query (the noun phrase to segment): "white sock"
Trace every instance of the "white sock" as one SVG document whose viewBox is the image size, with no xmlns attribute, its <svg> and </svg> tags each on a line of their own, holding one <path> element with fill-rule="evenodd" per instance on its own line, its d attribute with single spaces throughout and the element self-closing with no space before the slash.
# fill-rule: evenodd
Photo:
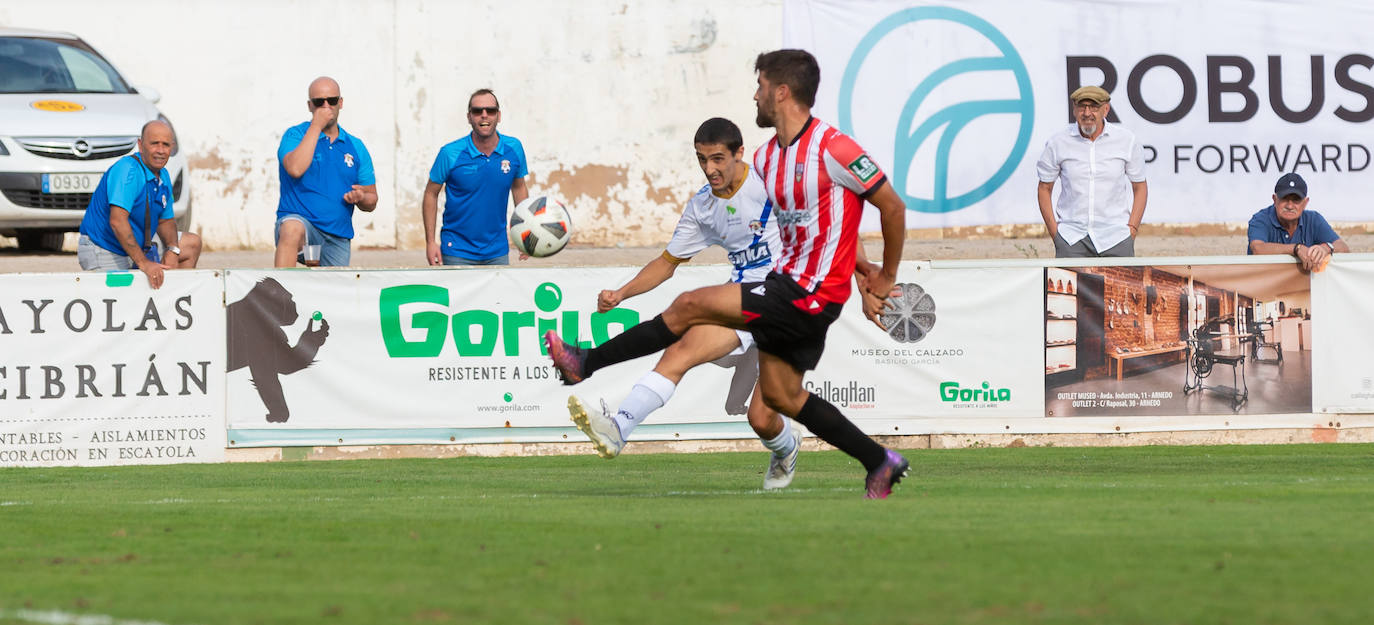
<svg viewBox="0 0 1374 625">
<path fill-rule="evenodd" d="M 651 371 L 639 379 L 619 406 L 613 419 L 619 427 L 623 438 L 628 439 L 631 431 L 651 413 L 665 405 L 675 391 L 676 384 L 655 371 Z"/>
<path fill-rule="evenodd" d="M 783 426 L 782 430 L 778 436 L 772 439 L 761 439 L 765 447 L 772 451 L 775 456 L 782 458 L 792 453 L 796 446 L 792 433 L 791 419 L 782 416 Z"/>
</svg>

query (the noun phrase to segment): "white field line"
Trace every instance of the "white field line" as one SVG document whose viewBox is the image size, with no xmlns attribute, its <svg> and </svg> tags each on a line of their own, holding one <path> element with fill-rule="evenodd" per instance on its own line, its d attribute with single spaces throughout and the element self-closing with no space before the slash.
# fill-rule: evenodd
<svg viewBox="0 0 1374 625">
<path fill-rule="evenodd" d="M 66 612 L 20 609 L 22 610 L 0 610 L 0 617 L 14 619 L 22 622 L 46 625 L 169 625 L 156 621 L 134 620 L 117 619 L 107 615 L 70 613 Z"/>
</svg>

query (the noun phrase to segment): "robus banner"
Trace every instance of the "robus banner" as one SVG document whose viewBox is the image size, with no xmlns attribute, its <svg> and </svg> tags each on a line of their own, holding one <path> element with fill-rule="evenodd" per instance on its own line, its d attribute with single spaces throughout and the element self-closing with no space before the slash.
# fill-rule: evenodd
<svg viewBox="0 0 1374 625">
<path fill-rule="evenodd" d="M 223 461 L 225 456 L 224 405 L 224 335 L 221 276 L 211 271 L 172 271 L 159 290 L 150 289 L 142 273 L 28 274 L 4 276 L 0 296 L 0 466 L 31 466 L 149 464 Z"/>
<path fill-rule="evenodd" d="M 1089 3 L 997 0 L 930 2 L 895 1 L 785 0 L 784 46 L 805 48 L 817 56 L 823 74 L 813 113 L 855 137 L 883 168 L 912 213 L 909 227 L 929 227 L 1038 222 L 1035 165 L 1050 134 L 1068 130 L 1072 118 L 1068 94 L 1081 85 L 1103 85 L 1112 95 L 1109 120 L 1131 130 L 1144 147 L 1149 195 L 1146 222 L 1243 222 L 1269 203 L 1274 184 L 1283 172 L 1298 172 L 1308 180 L 1314 208 L 1333 221 L 1367 221 L 1365 194 L 1374 178 L 1371 142 L 1365 129 L 1374 115 L 1374 59 L 1367 47 L 1367 25 L 1374 20 L 1374 5 L 1340 1 L 1255 3 L 1245 0 L 1153 2 L 1106 1 Z"/>
</svg>

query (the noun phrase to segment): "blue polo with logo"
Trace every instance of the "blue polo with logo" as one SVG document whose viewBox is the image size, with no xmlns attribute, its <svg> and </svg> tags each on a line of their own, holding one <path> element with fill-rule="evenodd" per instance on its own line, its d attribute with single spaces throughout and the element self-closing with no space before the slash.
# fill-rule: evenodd
<svg viewBox="0 0 1374 625">
<path fill-rule="evenodd" d="M 372 160 L 362 141 L 350 135 L 340 125 L 338 138 L 332 141 L 322 133 L 316 143 L 312 162 L 300 178 L 290 176 L 282 163 L 286 155 L 299 146 L 311 122 L 305 122 L 287 129 L 282 138 L 278 152 L 279 165 L 280 195 L 277 218 L 287 215 L 300 215 L 321 231 L 339 237 L 350 239 L 355 235 L 352 220 L 354 205 L 343 201 L 343 196 L 352 190 L 353 185 L 369 186 L 376 183 Z"/>
<path fill-rule="evenodd" d="M 1305 209 L 1299 216 L 1297 229 L 1291 237 L 1278 219 L 1276 208 L 1272 204 L 1253 215 L 1248 224 L 1248 234 L 1246 244 L 1248 254 L 1254 254 L 1249 249 L 1249 242 L 1256 240 L 1269 243 L 1301 244 L 1308 247 L 1325 243 L 1335 243 L 1340 237 L 1323 217 L 1315 211 Z"/>
<path fill-rule="evenodd" d="M 153 209 L 149 223 L 151 232 L 155 232 L 160 219 L 173 219 L 174 212 L 170 175 L 165 167 L 156 175 L 143 162 L 138 152 L 118 159 L 102 176 L 86 210 L 80 228 L 80 233 L 89 237 L 91 242 L 108 251 L 123 256 L 127 256 L 109 222 L 112 205 L 127 210 L 134 237 L 140 248 L 146 247 L 145 216 L 151 203 Z"/>
<path fill-rule="evenodd" d="M 513 181 L 528 174 L 523 147 L 517 138 L 498 134 L 498 144 L 490 155 L 481 154 L 469 135 L 441 147 L 430 172 L 429 181 L 445 186 L 445 199 L 440 236 L 441 254 L 479 261 L 503 257 L 508 254 L 506 211 Z"/>
</svg>

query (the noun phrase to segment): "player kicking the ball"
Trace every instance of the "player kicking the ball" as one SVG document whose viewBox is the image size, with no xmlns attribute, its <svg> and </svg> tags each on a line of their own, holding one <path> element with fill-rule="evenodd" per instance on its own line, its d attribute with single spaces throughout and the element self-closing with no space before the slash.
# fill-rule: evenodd
<svg viewBox="0 0 1374 625">
<path fill-rule="evenodd" d="M 766 276 L 780 247 L 777 225 L 772 218 L 773 208 L 759 178 L 752 175 L 744 157 L 743 138 L 738 126 L 724 118 L 712 118 L 701 124 L 693 138 L 697 159 L 708 183 L 689 200 L 664 253 L 646 265 L 634 278 L 617 290 L 602 290 L 598 298 L 598 312 L 610 311 L 626 299 L 652 290 L 674 275 L 677 266 L 714 244 L 727 250 L 732 267 L 731 282 L 758 282 Z M 698 325 L 687 330 L 681 339 L 669 345 L 653 370 L 639 379 L 613 415 L 602 401 L 601 411 L 588 410 L 577 396 L 569 397 L 569 409 L 575 424 L 590 438 L 600 456 L 612 459 L 619 454 L 634 428 L 654 411 L 665 405 L 688 370 L 708 362 L 736 368 L 724 406 L 728 414 L 747 413 L 750 425 L 772 453 L 764 482 L 764 489 L 784 488 L 792 482 L 802 436 L 789 422 L 760 401 L 748 403 L 757 379 L 757 350 L 750 332 L 712 325 Z"/>
<path fill-rule="evenodd" d="M 908 460 L 862 433 L 835 406 L 802 388 L 803 373 L 816 367 L 824 348 L 826 330 L 839 314 L 850 293 L 849 275 L 855 264 L 860 216 L 865 199 L 879 209 L 883 242 L 882 267 L 862 266 L 868 292 L 885 301 L 894 285 L 905 234 L 905 206 L 878 167 L 852 139 L 810 115 L 820 77 L 819 64 L 803 50 L 780 50 L 760 55 L 756 61 L 758 125 L 775 128 L 776 136 L 754 153 L 754 166 L 774 206 L 782 245 L 772 272 L 762 281 L 706 287 L 682 294 L 660 316 L 635 326 L 590 351 L 567 345 L 551 331 L 544 336 L 549 353 L 566 384 L 575 384 L 601 367 L 660 351 L 680 340 L 693 327 L 713 325 L 750 330 L 759 348 L 759 390 L 768 407 L 793 418 L 827 442 L 860 461 L 867 471 L 866 498 L 885 498 L 908 470 Z"/>
</svg>

